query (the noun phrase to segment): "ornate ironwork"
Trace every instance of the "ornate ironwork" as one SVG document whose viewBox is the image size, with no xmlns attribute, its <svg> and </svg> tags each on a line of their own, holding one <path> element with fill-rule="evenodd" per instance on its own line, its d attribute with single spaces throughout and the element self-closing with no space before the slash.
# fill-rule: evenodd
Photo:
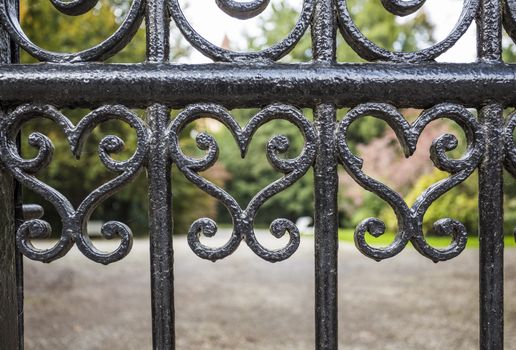
<svg viewBox="0 0 516 350">
<path fill-rule="evenodd" d="M 516 129 L 516 111 L 513 111 L 508 117 L 507 124 L 505 130 L 505 157 L 504 161 L 505 167 L 510 174 L 514 177 L 516 177 L 516 143 L 514 140 L 514 133 Z M 514 236 L 516 240 L 516 227 L 514 230 Z"/>
<path fill-rule="evenodd" d="M 281 261 L 291 256 L 299 246 L 300 238 L 299 229 L 288 219 L 277 219 L 271 223 L 270 230 L 275 237 L 281 238 L 287 231 L 291 239 L 284 248 L 277 250 L 270 250 L 261 245 L 256 238 L 253 227 L 254 218 L 261 206 L 270 198 L 290 186 L 303 176 L 312 164 L 316 153 L 316 135 L 310 123 L 305 119 L 300 111 L 290 106 L 277 104 L 266 107 L 252 118 L 246 126 L 242 129 L 226 109 L 220 106 L 211 104 L 197 104 L 185 108 L 172 123 L 169 132 L 172 160 L 191 182 L 224 204 L 231 215 L 234 227 L 230 240 L 222 248 L 210 248 L 199 241 L 200 234 L 210 237 L 216 234 L 217 226 L 211 219 L 204 218 L 196 221 L 192 224 L 188 233 L 188 242 L 193 251 L 200 257 L 214 261 L 226 257 L 235 251 L 243 238 L 250 248 L 260 257 L 271 262 Z M 305 147 L 297 158 L 288 160 L 279 158 L 278 154 L 287 152 L 290 140 L 281 135 L 273 137 L 266 146 L 266 154 L 271 166 L 285 175 L 260 191 L 243 210 L 232 196 L 225 191 L 197 174 L 211 167 L 218 158 L 218 146 L 214 138 L 206 133 L 197 134 L 196 141 L 199 148 L 206 151 L 206 155 L 199 160 L 185 155 L 181 152 L 178 137 L 186 125 L 198 119 L 207 117 L 218 120 L 230 130 L 244 158 L 253 135 L 260 126 L 272 120 L 285 119 L 297 127 L 305 138 Z"/>
<path fill-rule="evenodd" d="M 213 44 L 195 31 L 184 15 L 178 0 L 167 0 L 171 12 L 171 16 L 186 39 L 198 50 L 206 56 L 216 61 L 223 61 L 227 62 L 236 61 L 259 60 L 274 61 L 279 59 L 290 52 L 301 38 L 309 26 L 312 15 L 315 0 L 303 0 L 303 4 L 299 19 L 296 24 L 287 37 L 280 42 L 266 49 L 255 52 L 236 52 L 219 47 Z M 231 0 L 215 0 L 220 8 L 229 15 L 236 18 L 245 19 L 258 15 L 268 4 L 269 0 L 255 0 L 243 2 L 239 2 Z"/>
<path fill-rule="evenodd" d="M 464 0 L 456 25 L 444 40 L 415 52 L 390 51 L 371 41 L 354 21 L 347 0 L 303 0 L 295 23 L 288 36 L 262 51 L 238 52 L 219 47 L 195 31 L 184 15 L 179 0 L 133 0 L 117 31 L 104 41 L 79 53 L 50 52 L 34 44 L 25 34 L 18 19 L 16 0 L 0 0 L 0 103 L 3 111 L 0 116 L 0 199 L 7 203 L 2 218 L 4 226 L 0 236 L 0 250 L 7 255 L 0 263 L 0 286 L 19 301 L 0 295 L 0 320 L 0 339 L 11 339 L 8 348 L 21 349 L 23 341 L 22 274 L 20 253 L 31 259 L 48 262 L 64 256 L 74 244 L 91 260 L 105 264 L 120 260 L 130 252 L 132 231 L 123 223 L 110 221 L 103 225 L 104 238 L 120 237 L 119 247 L 111 252 L 99 252 L 89 238 L 85 225 L 95 208 L 129 182 L 144 168 L 148 171 L 154 349 L 174 349 L 174 317 L 170 170 L 175 164 L 190 182 L 225 205 L 233 221 L 233 230 L 226 245 L 212 248 L 200 242 L 200 236 L 215 236 L 218 227 L 212 219 L 200 218 L 192 224 L 186 238 L 195 255 L 212 261 L 232 255 L 243 239 L 256 255 L 271 262 L 287 259 L 296 251 L 301 239 L 298 229 L 291 221 L 279 218 L 272 222 L 270 230 L 274 237 L 290 236 L 289 242 L 280 250 L 271 250 L 258 243 L 253 226 L 256 213 L 265 202 L 296 182 L 313 166 L 314 173 L 316 349 L 337 349 L 338 162 L 363 187 L 389 203 L 398 218 L 398 233 L 388 247 L 377 248 L 367 244 L 366 235 L 380 236 L 386 227 L 378 218 L 367 218 L 356 227 L 355 240 L 358 249 L 368 257 L 380 260 L 396 256 L 410 241 L 423 256 L 437 262 L 457 257 L 467 244 L 465 225 L 449 217 L 436 221 L 435 230 L 451 236 L 451 245 L 443 250 L 428 245 L 421 225 L 426 211 L 442 195 L 479 170 L 480 303 L 480 349 L 503 349 L 503 166 L 516 177 L 515 111 L 504 125 L 503 109 L 516 106 L 516 65 L 504 63 L 501 56 L 502 28 L 516 42 L 516 0 Z M 450 176 L 426 189 L 411 207 L 391 188 L 362 172 L 362 160 L 351 152 L 346 135 L 352 122 L 369 115 L 385 121 L 395 132 L 407 158 L 413 154 L 419 137 L 429 123 L 442 117 L 454 121 L 466 134 L 467 149 L 460 159 L 451 159 L 447 153 L 457 147 L 457 137 L 445 134 L 435 140 L 429 154 L 435 166 Z M 213 137 L 203 132 L 196 139 L 198 148 L 206 153 L 199 159 L 182 153 L 178 135 L 197 118 L 212 118 L 222 123 L 232 134 L 244 158 L 256 129 L 273 120 L 283 119 L 297 127 L 305 141 L 303 150 L 293 160 L 280 157 L 289 149 L 289 140 L 280 135 L 272 137 L 264 150 L 272 167 L 284 176 L 258 192 L 245 209 L 228 193 L 198 174 L 216 163 L 219 146 Z M 27 140 L 39 152 L 32 160 L 21 157 L 15 138 L 24 124 L 34 118 L 47 118 L 65 133 L 72 153 L 79 159 L 83 144 L 97 124 L 116 119 L 134 128 L 138 141 L 133 155 L 123 162 L 110 156 L 122 150 L 124 141 L 115 136 L 107 136 L 99 143 L 99 157 L 104 166 L 118 175 L 89 194 L 77 208 L 63 195 L 35 176 L 52 161 L 53 147 L 50 138 L 36 131 Z M 55 207 L 64 226 L 56 244 L 47 250 L 34 247 L 30 240 L 48 235 L 51 229 L 38 208 L 26 206 L 26 216 L 16 213 L 19 224 L 15 225 L 15 209 L 22 206 L 8 173 L 21 185 L 42 196 Z M 202 65 L 168 64 L 169 20 L 174 20 L 183 37 L 197 50 L 217 63 Z M 478 63 L 450 64 L 433 62 L 462 37 L 476 19 L 478 31 Z M 146 15 L 147 63 L 128 65 L 100 63 L 128 45 Z M 244 20 L 260 15 L 272 2 L 268 0 L 213 0 L 224 14 Z M 310 27 L 313 63 L 276 64 L 295 47 Z M 56 10 L 73 17 L 91 11 L 98 0 L 50 0 Z M 387 12 L 404 17 L 424 7 L 426 0 L 379 0 Z M 337 29 L 357 55 L 370 62 L 362 64 L 336 62 Z M 229 112 L 231 108 L 262 108 L 243 128 Z M 60 110 L 65 107 L 85 107 L 93 110 L 75 126 Z M 15 65 L 18 46 L 45 64 Z M 397 109 L 406 107 L 423 109 L 418 119 L 411 125 Z M 128 108 L 148 108 L 146 123 Z M 340 122 L 336 122 L 337 108 L 352 108 Z M 308 121 L 299 108 L 312 108 L 315 121 Z M 171 107 L 183 109 L 173 121 L 169 121 Z M 477 108 L 477 118 L 467 108 Z"/>
<path fill-rule="evenodd" d="M 505 130 L 505 153 L 506 151 L 505 160 L 505 166 L 508 171 L 516 178 L 516 144 L 514 140 L 514 133 L 516 129 L 516 112 L 513 112 L 509 115 L 507 124 Z"/>
<path fill-rule="evenodd" d="M 131 5 L 125 18 L 116 32 L 102 42 L 92 47 L 77 53 L 63 53 L 47 51 L 32 42 L 27 36 L 22 29 L 18 19 L 17 10 L 12 1 L 6 0 L 0 0 L 0 20 L 3 26 L 10 36 L 17 44 L 34 57 L 41 61 L 56 62 L 71 62 L 102 61 L 112 56 L 125 47 L 132 39 L 141 24 L 145 10 L 145 0 L 134 0 Z M 98 0 L 76 0 L 70 1 L 50 0 L 56 9 L 70 16 L 77 16 L 85 13 L 90 10 L 97 4 Z"/>
<path fill-rule="evenodd" d="M 369 61 L 373 61 L 378 60 L 382 61 L 403 62 L 420 62 L 432 60 L 439 56 L 453 46 L 467 30 L 473 21 L 478 11 L 480 0 L 464 0 L 463 9 L 458 21 L 452 31 L 446 38 L 430 47 L 414 52 L 393 52 L 386 49 L 382 48 L 368 39 L 355 24 L 348 9 L 348 4 L 346 0 L 341 0 L 337 2 L 339 23 L 339 27 L 344 38 L 357 54 Z M 387 10 L 395 15 L 402 16 L 408 15 L 416 11 L 424 4 L 426 0 L 414 0 L 410 1 L 398 0 L 380 0 Z"/>
<path fill-rule="evenodd" d="M 516 177 L 516 143 L 514 139 L 514 133 L 516 129 L 516 111 L 513 111 L 508 117 L 508 119 L 505 130 L 505 157 L 504 161 L 505 169 L 514 177 Z M 514 236 L 516 240 L 516 227 L 514 230 Z"/>
<path fill-rule="evenodd" d="M 148 133 L 143 123 L 138 116 L 123 106 L 104 106 L 93 111 L 86 116 L 75 126 L 60 112 L 52 106 L 38 105 L 22 105 L 7 115 L 2 115 L 0 135 L 0 157 L 4 165 L 20 183 L 35 192 L 54 205 L 62 220 L 63 227 L 59 240 L 53 247 L 46 249 L 39 249 L 33 246 L 29 239 L 48 237 L 51 233 L 51 226 L 41 219 L 31 219 L 23 222 L 17 230 L 17 245 L 21 252 L 30 259 L 46 262 L 50 262 L 65 255 L 75 242 L 80 251 L 91 260 L 104 264 L 108 264 L 121 259 L 129 253 L 132 245 L 132 232 L 124 223 L 109 221 L 102 225 L 101 233 L 106 238 L 111 239 L 117 236 L 122 239 L 118 247 L 114 252 L 102 252 L 95 248 L 87 234 L 86 225 L 91 215 L 99 204 L 133 179 L 141 169 L 145 159 L 148 141 Z M 121 161 L 111 158 L 110 154 L 120 152 L 124 146 L 124 142 L 119 137 L 112 135 L 104 137 L 99 143 L 99 158 L 106 168 L 120 175 L 91 192 L 76 209 L 63 194 L 36 178 L 35 174 L 45 167 L 51 162 L 54 148 L 50 139 L 39 132 L 31 133 L 28 140 L 29 144 L 38 149 L 38 154 L 33 159 L 23 159 L 18 153 L 15 139 L 23 124 L 34 118 L 45 118 L 52 121 L 65 132 L 71 150 L 75 157 L 80 158 L 83 145 L 88 136 L 97 125 L 106 121 L 115 119 L 125 122 L 135 129 L 138 139 L 135 152 L 128 160 Z"/>
<path fill-rule="evenodd" d="M 516 40 L 516 1 L 512 0 L 503 0 L 503 22 L 505 29 L 507 33 L 512 39 L 512 40 Z"/>
<path fill-rule="evenodd" d="M 230 16 L 240 19 L 248 19 L 256 16 L 263 12 L 268 5 L 271 0 L 256 0 L 245 2 L 239 2 L 232 0 L 216 0 L 216 3 L 220 9 Z"/>
<path fill-rule="evenodd" d="M 419 252 L 435 262 L 451 259 L 459 254 L 465 248 L 467 241 L 466 229 L 460 222 L 448 218 L 437 221 L 434 225 L 436 231 L 452 236 L 453 240 L 449 248 L 439 249 L 431 247 L 425 240 L 422 228 L 423 217 L 432 203 L 452 188 L 465 180 L 477 167 L 483 154 L 484 140 L 482 131 L 475 118 L 467 109 L 457 105 L 445 104 L 438 105 L 421 113 L 418 119 L 411 126 L 393 106 L 380 103 L 369 103 L 360 105 L 351 110 L 340 123 L 337 132 L 340 159 L 348 173 L 364 188 L 378 195 L 390 205 L 397 216 L 399 229 L 394 242 L 385 248 L 376 248 L 369 245 L 364 238 L 367 231 L 377 238 L 384 233 L 386 228 L 383 222 L 376 218 L 367 218 L 359 224 L 355 232 L 355 244 L 362 253 L 378 261 L 397 255 L 410 241 Z M 465 132 L 469 147 L 462 159 L 450 159 L 446 153 L 458 147 L 458 139 L 450 134 L 443 135 L 432 143 L 430 157 L 436 167 L 451 174 L 451 176 L 432 185 L 420 195 L 410 209 L 400 195 L 384 184 L 366 175 L 362 170 L 363 161 L 352 153 L 348 145 L 346 136 L 349 126 L 355 121 L 368 115 L 383 120 L 394 130 L 407 158 L 415 152 L 418 139 L 426 126 L 431 122 L 440 118 L 448 118 L 456 122 Z"/>
</svg>

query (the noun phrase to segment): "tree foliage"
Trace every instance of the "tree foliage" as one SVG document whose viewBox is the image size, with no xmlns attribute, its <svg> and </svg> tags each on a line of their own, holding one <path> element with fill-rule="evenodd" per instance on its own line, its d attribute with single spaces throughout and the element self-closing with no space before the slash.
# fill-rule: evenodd
<svg viewBox="0 0 516 350">
<path fill-rule="evenodd" d="M 452 218 L 458 220 L 465 225 L 467 231 L 473 234 L 476 232 L 478 225 L 478 204 L 477 200 L 478 188 L 478 177 L 476 172 L 464 182 L 458 185 L 433 203 L 428 210 L 423 221 L 423 229 L 426 234 L 434 234 L 433 224 L 443 218 Z M 412 205 L 421 194 L 432 185 L 448 177 L 448 173 L 435 169 L 431 173 L 421 176 L 405 197 L 408 204 Z M 397 221 L 391 209 L 384 208 L 381 213 L 389 230 L 393 231 L 397 229 Z"/>
</svg>

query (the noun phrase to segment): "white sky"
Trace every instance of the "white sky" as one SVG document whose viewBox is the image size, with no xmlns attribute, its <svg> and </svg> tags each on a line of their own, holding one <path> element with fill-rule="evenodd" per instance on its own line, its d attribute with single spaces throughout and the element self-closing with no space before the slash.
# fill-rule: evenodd
<svg viewBox="0 0 516 350">
<path fill-rule="evenodd" d="M 250 32 L 255 31 L 260 16 L 252 19 L 241 21 L 228 16 L 219 9 L 214 0 L 181 0 L 182 5 L 188 4 L 184 12 L 191 24 L 198 32 L 215 44 L 220 45 L 226 34 L 231 42 L 240 47 L 245 47 L 245 40 L 242 35 L 243 30 Z M 439 40 L 445 38 L 452 29 L 459 17 L 463 4 L 462 0 L 427 0 L 421 11 L 426 11 L 434 27 L 434 39 Z M 475 45 L 476 41 L 475 24 L 473 23 L 467 33 L 460 39 L 458 43 L 447 52 L 439 57 L 437 61 L 452 62 L 470 62 L 476 59 L 476 50 Z M 194 52 L 190 58 L 190 62 L 198 63 L 211 61 L 198 52 Z M 284 0 L 300 7 L 303 0 Z M 278 2 L 283 0 L 271 0 L 271 3 Z"/>
</svg>

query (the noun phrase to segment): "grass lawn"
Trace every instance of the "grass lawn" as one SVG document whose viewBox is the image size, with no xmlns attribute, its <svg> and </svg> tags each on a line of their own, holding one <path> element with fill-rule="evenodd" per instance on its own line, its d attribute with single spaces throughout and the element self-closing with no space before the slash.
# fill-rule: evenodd
<svg viewBox="0 0 516 350">
<path fill-rule="evenodd" d="M 394 233 L 386 232 L 380 237 L 376 238 L 368 234 L 366 236 L 366 241 L 370 244 L 377 247 L 383 247 L 388 245 L 394 241 Z M 449 245 L 451 241 L 451 238 L 446 236 L 431 236 L 426 238 L 427 242 L 432 246 L 436 248 L 443 248 Z M 339 229 L 339 240 L 343 242 L 348 242 L 354 244 L 354 230 L 350 229 Z M 479 244 L 478 236 L 469 236 L 468 239 L 467 248 L 478 248 Z M 516 243 L 514 237 L 511 235 L 505 235 L 505 247 L 515 247 Z"/>
</svg>

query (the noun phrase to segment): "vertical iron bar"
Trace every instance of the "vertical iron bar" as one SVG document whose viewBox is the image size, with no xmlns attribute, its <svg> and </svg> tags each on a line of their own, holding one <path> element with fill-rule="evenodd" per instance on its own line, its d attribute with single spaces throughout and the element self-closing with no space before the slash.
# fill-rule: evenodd
<svg viewBox="0 0 516 350">
<path fill-rule="evenodd" d="M 479 119 L 483 126 L 486 139 L 486 151 L 482 162 L 479 168 L 479 203 L 480 277 L 480 350 L 503 350 L 504 325 L 503 316 L 504 310 L 503 255 L 504 251 L 503 232 L 503 168 L 502 164 L 504 155 L 503 132 L 503 108 L 501 104 L 492 102 L 486 105 L 479 111 Z M 493 64 L 501 63 L 501 41 L 502 37 L 501 20 L 501 8 L 499 0 L 482 0 L 477 26 L 478 44 L 478 57 L 481 62 Z"/>
<path fill-rule="evenodd" d="M 479 229 L 480 251 L 480 350 L 503 350 L 503 343 L 504 323 L 503 318 L 504 310 L 503 251 L 504 247 L 503 236 L 503 170 L 502 166 L 503 156 L 503 108 L 498 104 L 494 103 L 484 107 L 479 114 L 479 118 L 484 127 L 486 138 L 486 152 L 479 170 L 479 210 L 480 220 Z"/>
<path fill-rule="evenodd" d="M 18 338 L 20 350 L 24 348 L 24 279 L 23 256 L 19 251 L 17 246 L 15 244 L 16 256 L 17 282 L 17 287 L 18 291 L 17 295 L 18 299 L 17 301 L 18 305 L 18 324 L 19 334 Z M 14 191 L 15 213 L 15 230 L 24 222 L 23 203 L 23 196 L 22 185 L 15 180 L 14 183 L 15 186 Z M 11 63 L 20 63 L 20 54 L 19 49 L 15 42 L 11 40 Z M 16 141 L 19 150 L 19 154 L 22 155 L 23 151 L 21 147 L 21 133 L 18 133 Z M 14 0 L 16 4 L 16 10 L 19 17 L 19 0 Z"/>
<path fill-rule="evenodd" d="M 337 271 L 338 253 L 338 215 L 337 202 L 338 180 L 334 136 L 336 121 L 336 105 L 326 103 L 316 105 L 314 111 L 315 126 L 319 136 L 319 148 L 314 168 L 315 180 L 315 289 L 315 324 L 316 350 L 336 350 L 338 346 L 338 301 L 337 297 L 338 279 Z M 317 0 L 315 7 L 315 11 L 312 24 L 312 37 L 314 61 L 323 64 L 330 64 L 336 62 L 336 27 L 333 0 Z"/>
<path fill-rule="evenodd" d="M 15 241 L 15 184 L 12 177 L 6 172 L 2 170 L 0 173 L 0 201 L 3 206 L 0 212 L 0 221 L 2 224 L 0 230 L 0 340 L 0 349 L 23 349 L 23 327 L 23 314 L 19 314 L 21 302 L 19 292 L 19 281 L 21 277 L 18 254 Z"/>
<path fill-rule="evenodd" d="M 153 349 L 158 350 L 168 350 L 175 349 L 174 279 L 173 272 L 172 215 L 171 166 L 167 149 L 168 145 L 165 131 L 169 121 L 169 109 L 159 104 L 154 104 L 147 109 L 147 116 L 150 129 L 152 134 L 147 167 L 149 186 L 149 218 L 150 240 L 151 278 Z M 148 0 L 147 5 L 146 23 L 147 45 L 147 58 L 149 62 L 167 62 L 169 54 L 169 17 L 164 0 Z"/>
<path fill-rule="evenodd" d="M 16 224 L 16 218 L 21 218 L 21 188 L 7 171 L 2 170 L 0 164 L 0 203 L 4 204 L 0 214 L 0 220 L 2 224 L 0 230 L 0 349 L 22 350 L 24 346 L 23 339 L 23 264 L 22 257 L 17 248 L 15 240 Z M 0 63 L 5 64 L 18 62 L 18 50 L 15 44 L 10 39 L 6 31 L 0 28 Z M 16 8 L 18 8 L 18 0 L 10 0 Z"/>
<path fill-rule="evenodd" d="M 15 251 L 17 282 L 17 293 L 18 327 L 18 342 L 19 350 L 24 349 L 24 283 L 23 256 L 19 251 L 15 243 L 14 247 Z M 14 198 L 15 208 L 14 212 L 15 224 L 15 232 L 21 223 L 22 225 L 24 219 L 23 216 L 22 188 L 21 184 L 14 180 Z M 20 150 L 19 154 L 22 154 L 21 149 L 21 135 L 18 135 L 17 140 L 17 145 Z M 16 56 L 18 53 L 18 49 L 16 48 Z M 18 58 L 13 62 L 19 62 Z M 3 222 L 1 218 L 0 222 Z"/>
<path fill-rule="evenodd" d="M 151 286 L 152 308 L 153 340 L 153 349 L 158 350 L 169 350 L 175 348 L 174 300 L 173 251 L 172 241 L 171 188 L 170 164 L 166 149 L 167 145 L 164 131 L 168 123 L 169 114 L 168 109 L 160 105 L 153 105 L 147 109 L 149 123 L 152 134 L 148 162 L 149 200 L 150 253 L 151 265 Z"/>
</svg>

